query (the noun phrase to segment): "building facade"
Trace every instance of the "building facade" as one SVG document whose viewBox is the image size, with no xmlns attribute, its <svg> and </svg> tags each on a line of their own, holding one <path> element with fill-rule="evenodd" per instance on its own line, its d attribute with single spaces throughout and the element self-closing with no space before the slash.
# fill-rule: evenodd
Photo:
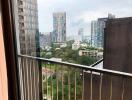
<svg viewBox="0 0 132 100">
<path fill-rule="evenodd" d="M 107 20 L 109 19 L 113 19 L 116 17 L 114 15 L 110 14 L 109 13 L 107 18 L 98 18 L 98 20 L 96 21 L 92 21 L 91 24 L 91 45 L 94 47 L 99 48 L 103 48 L 104 46 L 104 36 L 105 32 L 104 31 L 106 24 Z"/>
<path fill-rule="evenodd" d="M 13 0 L 14 2 L 14 8 L 15 22 L 17 43 L 17 48 L 18 54 L 33 56 L 39 56 L 39 38 L 38 21 L 38 13 L 37 4 L 37 0 Z M 26 62 L 24 67 L 21 63 L 24 61 L 20 59 L 18 59 L 19 63 L 18 62 L 19 66 L 18 71 L 20 79 L 19 78 L 20 83 L 18 84 L 20 84 L 21 100 L 39 100 L 39 90 L 40 86 L 39 81 L 39 69 L 38 67 L 39 65 L 37 61 L 33 61 L 32 64 L 33 62 L 35 66 L 31 68 L 30 67 L 31 63 L 27 60 L 23 60 Z M 35 74 L 31 73 L 34 72 Z"/>
<path fill-rule="evenodd" d="M 97 36 L 98 24 L 97 23 L 99 22 L 95 21 L 92 21 L 91 24 L 91 46 L 93 47 L 97 47 L 97 43 L 96 45 L 97 41 Z"/>
<path fill-rule="evenodd" d="M 45 33 L 40 33 L 39 37 L 40 39 L 40 46 L 42 49 L 46 47 L 47 46 L 51 46 L 51 36 L 52 32 L 43 32 Z"/>
<path fill-rule="evenodd" d="M 14 0 L 15 2 L 15 19 L 16 25 L 17 41 L 18 51 L 19 53 L 29 55 L 36 56 L 36 43 L 37 39 L 36 41 L 36 35 L 37 37 L 39 33 L 38 30 L 38 13 L 37 4 L 37 0 Z"/>
<path fill-rule="evenodd" d="M 56 12 L 58 13 L 53 13 L 53 29 L 52 38 L 52 42 L 66 42 L 66 12 Z"/>
<path fill-rule="evenodd" d="M 82 28 L 81 27 L 78 31 L 78 39 L 79 41 L 83 41 L 84 35 L 84 29 Z"/>
</svg>

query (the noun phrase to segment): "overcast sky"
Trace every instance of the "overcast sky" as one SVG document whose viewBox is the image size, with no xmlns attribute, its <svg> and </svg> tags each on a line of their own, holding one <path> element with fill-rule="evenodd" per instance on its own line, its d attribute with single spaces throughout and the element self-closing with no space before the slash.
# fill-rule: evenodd
<svg viewBox="0 0 132 100">
<path fill-rule="evenodd" d="M 96 20 L 97 18 L 106 17 L 107 17 L 108 13 L 112 13 L 113 14 L 117 16 L 115 17 L 128 17 L 132 16 L 132 0 L 38 0 L 39 21 L 39 28 L 40 32 L 52 32 L 53 30 L 53 12 L 61 12 L 65 11 L 67 15 L 67 36 L 72 35 L 76 35 L 78 31 L 79 28 L 84 28 L 84 34 L 86 35 L 90 35 L 90 24 L 92 20 Z"/>
</svg>

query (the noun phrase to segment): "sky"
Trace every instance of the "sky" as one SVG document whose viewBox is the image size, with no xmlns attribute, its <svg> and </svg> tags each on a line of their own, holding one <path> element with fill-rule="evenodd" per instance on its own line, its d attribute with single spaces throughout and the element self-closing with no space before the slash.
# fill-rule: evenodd
<svg viewBox="0 0 132 100">
<path fill-rule="evenodd" d="M 66 12 L 67 22 L 66 21 L 67 27 L 67 36 L 77 35 L 78 31 L 80 28 L 84 28 L 84 35 L 86 35 L 90 36 L 91 32 L 91 21 L 93 20 L 97 20 L 97 18 L 101 18 L 109 16 L 108 15 L 108 13 L 114 14 L 117 18 L 122 17 L 131 17 L 132 15 L 132 0 L 38 0 L 38 8 L 39 24 L 39 28 L 40 32 L 52 32 L 53 30 L 53 12 Z"/>
</svg>

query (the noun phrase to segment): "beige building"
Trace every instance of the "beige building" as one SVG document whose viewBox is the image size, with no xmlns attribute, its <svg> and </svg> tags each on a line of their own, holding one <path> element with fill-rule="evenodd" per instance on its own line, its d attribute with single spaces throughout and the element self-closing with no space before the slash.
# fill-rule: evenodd
<svg viewBox="0 0 132 100">
<path fill-rule="evenodd" d="M 103 52 L 99 52 L 98 50 L 79 50 L 79 56 L 87 56 L 99 59 L 103 58 Z"/>
</svg>

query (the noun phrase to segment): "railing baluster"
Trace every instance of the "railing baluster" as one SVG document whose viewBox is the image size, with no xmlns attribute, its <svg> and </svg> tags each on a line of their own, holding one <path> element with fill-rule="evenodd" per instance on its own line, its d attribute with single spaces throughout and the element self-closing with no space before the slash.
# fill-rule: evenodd
<svg viewBox="0 0 132 100">
<path fill-rule="evenodd" d="M 35 90 L 34 86 L 35 82 L 34 77 L 34 68 L 33 59 L 31 60 L 32 72 L 31 70 L 32 76 L 32 89 L 33 93 L 32 94 L 32 98 L 35 98 L 35 94 L 34 91 L 35 91 L 34 88 Z"/>
<path fill-rule="evenodd" d="M 26 84 L 27 88 L 26 86 L 27 91 L 26 89 L 27 93 L 27 97 L 26 95 L 27 99 L 28 100 L 29 100 L 29 78 L 28 80 L 29 76 L 28 74 L 29 70 L 28 61 L 27 62 L 28 58 L 24 58 L 26 59 L 26 64 L 25 68 L 27 69 L 25 69 L 26 75 Z"/>
<path fill-rule="evenodd" d="M 124 96 L 125 84 L 125 80 L 123 76 L 122 87 L 122 97 L 121 95 L 122 99 L 123 100 L 124 100 Z"/>
<path fill-rule="evenodd" d="M 83 80 L 82 87 L 82 100 L 84 99 L 84 70 L 82 70 L 82 82 Z"/>
<path fill-rule="evenodd" d="M 37 95 L 36 90 L 36 73 L 37 75 L 36 70 L 35 60 L 33 60 L 33 64 L 34 72 L 34 85 L 35 95 L 35 100 L 37 97 L 36 93 Z"/>
<path fill-rule="evenodd" d="M 56 81 L 57 83 L 56 84 L 57 96 L 56 95 L 57 100 L 58 100 L 58 67 L 56 65 Z"/>
<path fill-rule="evenodd" d="M 53 80 L 52 74 L 53 76 L 51 65 L 50 63 L 50 80 L 51 84 L 50 82 L 51 86 L 50 88 L 51 90 L 51 100 L 53 100 L 53 85 L 52 78 Z"/>
<path fill-rule="evenodd" d="M 76 70 L 75 72 L 75 100 L 76 100 Z"/>
<path fill-rule="evenodd" d="M 24 62 L 24 58 L 20 59 L 22 60 L 22 74 L 23 84 L 23 88 L 24 100 L 26 100 L 26 96 L 25 83 L 25 76 L 24 65 L 25 67 Z"/>
<path fill-rule="evenodd" d="M 103 99 L 102 98 L 102 73 L 100 73 L 100 80 L 99 93 L 99 100 Z"/>
<path fill-rule="evenodd" d="M 91 84 L 91 88 L 90 86 L 91 90 L 91 93 L 90 100 L 92 100 L 92 93 L 93 95 L 92 91 L 93 92 L 92 88 L 93 82 L 92 83 L 93 78 L 92 71 L 91 72 L 91 78 L 90 76 Z"/>
<path fill-rule="evenodd" d="M 32 95 L 33 95 L 32 92 L 33 91 L 32 88 L 32 81 L 33 83 L 32 76 L 32 63 L 30 58 L 29 61 L 29 65 L 30 63 L 29 69 L 30 67 L 29 71 L 30 69 L 30 85 L 31 93 L 30 95 L 31 97 L 30 96 L 31 100 L 33 100 Z"/>
<path fill-rule="evenodd" d="M 61 64 L 61 76 L 62 88 L 62 100 L 64 100 L 64 89 L 63 76 L 63 66 Z"/>
<path fill-rule="evenodd" d="M 46 71 L 46 86 L 47 92 L 47 96 L 46 96 L 48 100 L 48 66 L 47 62 L 45 67 Z"/>
<path fill-rule="evenodd" d="M 19 73 L 19 77 L 20 77 L 19 81 L 20 87 L 20 91 L 22 96 L 21 97 L 22 100 L 24 100 L 24 96 L 23 87 L 23 82 L 22 69 L 23 65 L 22 62 L 22 58 L 18 58 L 18 62 L 19 66 L 18 65 L 19 70 L 18 68 Z"/>
<path fill-rule="evenodd" d="M 71 95 L 70 91 L 71 89 L 70 88 L 72 87 L 70 86 L 71 84 L 70 80 L 71 82 L 70 78 L 71 80 L 70 75 L 70 71 L 68 69 L 68 96 L 69 100 L 70 100 L 71 96 L 69 95 Z"/>
<path fill-rule="evenodd" d="M 111 75 L 110 80 L 110 100 L 112 100 L 112 95 L 113 87 L 113 83 L 112 80 L 113 82 L 113 77 Z"/>
<path fill-rule="evenodd" d="M 35 100 L 37 100 L 37 93 L 36 89 L 37 81 L 36 76 L 37 78 L 36 67 L 36 60 L 34 58 L 33 62 L 34 74 L 34 88 L 35 92 L 34 90 L 35 94 Z"/>
</svg>

